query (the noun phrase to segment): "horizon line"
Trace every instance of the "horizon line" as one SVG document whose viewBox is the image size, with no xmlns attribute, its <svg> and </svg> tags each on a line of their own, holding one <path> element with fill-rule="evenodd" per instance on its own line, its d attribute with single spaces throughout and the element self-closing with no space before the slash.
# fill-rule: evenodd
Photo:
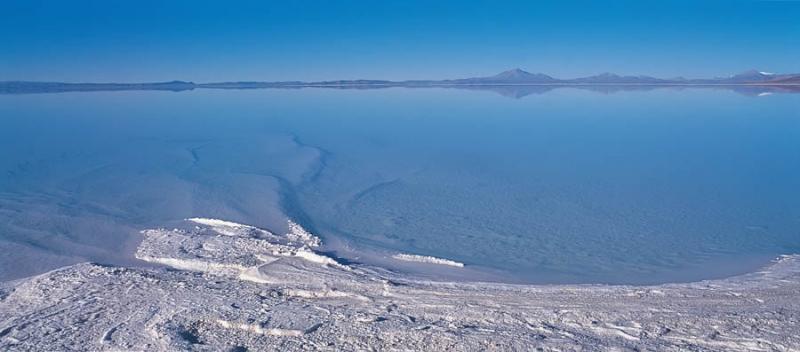
<svg viewBox="0 0 800 352">
<path fill-rule="evenodd" d="M 373 85 L 382 83 L 391 84 L 406 84 L 418 82 L 443 82 L 476 79 L 489 79 L 505 74 L 519 73 L 524 75 L 541 76 L 563 82 L 542 83 L 532 82 L 520 82 L 516 84 L 525 85 L 598 84 L 624 84 L 611 82 L 606 83 L 600 82 L 593 83 L 585 82 L 569 82 L 584 79 L 603 77 L 653 79 L 666 81 L 662 83 L 627 83 L 648 85 L 667 84 L 690 85 L 691 81 L 710 80 L 720 80 L 729 79 L 746 74 L 759 74 L 765 76 L 800 76 L 800 73 L 776 73 L 752 69 L 722 77 L 712 77 L 688 78 L 681 76 L 662 78 L 645 74 L 619 74 L 607 71 L 592 75 L 569 78 L 560 78 L 541 72 L 530 72 L 516 67 L 490 76 L 475 76 L 463 78 L 423 79 L 410 79 L 402 80 L 363 78 L 333 79 L 323 80 L 229 80 L 198 82 L 191 80 L 181 80 L 127 81 L 69 81 L 47 80 L 27 80 L 23 79 L 5 80 L 0 80 L 0 83 L 47 83 L 72 84 L 145 84 L 181 83 L 200 85 L 231 83 L 256 83 L 315 84 L 342 82 L 349 82 L 370 81 L 376 83 L 363 83 Z M 791 83 L 788 85 L 795 85 L 799 83 Z M 680 81 L 688 81 L 683 83 Z"/>
</svg>

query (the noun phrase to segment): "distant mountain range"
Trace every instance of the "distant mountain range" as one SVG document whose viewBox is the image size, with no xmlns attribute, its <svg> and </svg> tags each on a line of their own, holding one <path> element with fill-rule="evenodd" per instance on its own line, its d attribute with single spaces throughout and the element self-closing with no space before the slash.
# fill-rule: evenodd
<svg viewBox="0 0 800 352">
<path fill-rule="evenodd" d="M 148 83 L 74 83 L 52 82 L 14 81 L 0 81 L 0 94 L 44 93 L 53 92 L 90 91 L 109 91 L 132 90 L 159 90 L 178 91 L 189 90 L 197 88 L 196 84 L 192 82 L 176 81 Z"/>
<path fill-rule="evenodd" d="M 504 86 L 576 86 L 580 87 L 603 86 L 760 86 L 796 92 L 800 89 L 800 74 L 775 74 L 752 70 L 728 77 L 705 79 L 687 79 L 682 77 L 665 79 L 646 76 L 622 76 L 611 73 L 604 73 L 593 76 L 570 79 L 561 79 L 540 73 L 531 73 L 517 68 L 499 73 L 493 76 L 442 80 L 414 80 L 400 81 L 378 80 L 343 80 L 310 82 L 296 81 L 247 81 L 203 83 L 176 81 L 149 83 L 77 83 L 14 81 L 0 81 L 0 94 L 13 94 L 82 91 L 154 90 L 179 91 L 203 88 L 212 89 L 302 88 L 307 87 L 352 88 L 415 87 L 451 87 L 472 88 Z"/>
</svg>

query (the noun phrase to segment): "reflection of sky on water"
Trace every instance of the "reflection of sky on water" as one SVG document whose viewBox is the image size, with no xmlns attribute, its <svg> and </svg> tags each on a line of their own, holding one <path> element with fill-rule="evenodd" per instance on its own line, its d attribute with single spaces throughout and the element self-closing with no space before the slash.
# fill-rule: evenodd
<svg viewBox="0 0 800 352">
<path fill-rule="evenodd" d="M 12 254 L 2 261 L 2 278 L 12 278 L 77 261 L 126 262 L 138 230 L 190 216 L 222 218 L 281 230 L 283 210 L 326 237 L 337 236 L 357 247 L 432 255 L 508 272 L 516 279 L 537 282 L 651 282 L 707 278 L 748 270 L 769 256 L 798 251 L 800 236 L 800 109 L 797 95 L 745 96 L 722 90 L 685 90 L 621 91 L 609 96 L 586 90 L 558 89 L 516 100 L 462 89 L 390 89 L 349 91 L 318 89 L 291 90 L 80 93 L 1 96 L 0 106 L 0 248 Z"/>
</svg>

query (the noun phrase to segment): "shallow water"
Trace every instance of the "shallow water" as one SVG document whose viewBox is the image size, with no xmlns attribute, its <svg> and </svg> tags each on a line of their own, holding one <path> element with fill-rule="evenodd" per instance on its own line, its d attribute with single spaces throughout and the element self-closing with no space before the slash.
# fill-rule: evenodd
<svg viewBox="0 0 800 352">
<path fill-rule="evenodd" d="M 398 252 L 447 258 L 488 273 L 501 282 L 657 283 L 721 277 L 752 270 L 778 255 L 800 252 L 800 94 L 751 96 L 715 89 L 624 91 L 611 94 L 564 88 L 516 99 L 477 90 L 391 88 L 375 90 L 200 90 L 184 92 L 103 92 L 0 96 L 0 251 L 0 279 L 14 279 L 83 260 L 129 265 L 140 229 L 167 225 L 187 217 L 219 218 L 284 231 L 286 214 L 318 234 L 345 258 L 359 252 L 389 256 Z M 347 259 L 369 262 L 371 255 Z"/>
</svg>

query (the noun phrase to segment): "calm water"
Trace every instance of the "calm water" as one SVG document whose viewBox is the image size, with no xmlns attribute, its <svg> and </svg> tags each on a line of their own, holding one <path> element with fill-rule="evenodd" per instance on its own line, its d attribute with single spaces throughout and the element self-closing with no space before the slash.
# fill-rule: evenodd
<svg viewBox="0 0 800 352">
<path fill-rule="evenodd" d="M 777 94 L 758 97 L 711 89 L 633 91 L 610 94 L 572 89 L 559 89 L 518 99 L 483 91 L 399 88 L 374 90 L 282 90 L 72 93 L 0 96 L 0 252 L 0 279 L 14 279 L 83 260 L 128 265 L 140 229 L 167 225 L 190 216 L 215 217 L 283 231 L 286 214 L 331 242 L 369 253 L 412 253 L 452 259 L 495 275 L 497 280 L 548 283 L 560 282 L 649 283 L 715 278 L 752 270 L 780 254 L 800 253 L 800 94 Z"/>
</svg>

